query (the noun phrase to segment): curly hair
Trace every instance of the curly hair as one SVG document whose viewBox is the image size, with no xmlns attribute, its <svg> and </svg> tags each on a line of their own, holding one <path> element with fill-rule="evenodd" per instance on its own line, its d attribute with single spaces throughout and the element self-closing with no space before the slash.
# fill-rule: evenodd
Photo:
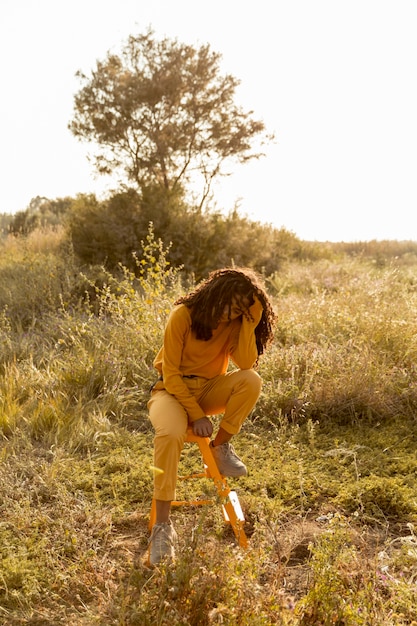
<svg viewBox="0 0 417 626">
<path fill-rule="evenodd" d="M 254 294 L 258 298 L 263 308 L 261 320 L 255 329 L 255 333 L 258 355 L 262 355 L 267 345 L 273 340 L 273 328 L 276 317 L 264 288 L 262 278 L 254 271 L 248 268 L 238 268 L 234 267 L 215 270 L 192 291 L 187 295 L 183 296 L 176 300 L 175 304 L 184 304 L 191 310 L 192 328 L 198 339 L 208 341 L 212 336 L 212 332 L 217 326 L 224 312 L 225 307 L 232 307 L 234 299 L 247 299 L 250 307 L 254 302 Z M 243 314 L 249 317 L 250 313 L 246 310 Z"/>
</svg>

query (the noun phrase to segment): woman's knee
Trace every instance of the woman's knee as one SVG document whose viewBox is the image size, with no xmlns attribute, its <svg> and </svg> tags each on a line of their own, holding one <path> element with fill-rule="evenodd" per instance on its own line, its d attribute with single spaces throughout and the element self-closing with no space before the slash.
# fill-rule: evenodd
<svg viewBox="0 0 417 626">
<path fill-rule="evenodd" d="M 262 386 L 262 379 L 256 371 L 252 369 L 245 370 L 239 370 L 233 373 L 237 375 L 236 377 L 240 384 L 251 390 L 253 393 L 258 394 L 260 393 Z"/>
<path fill-rule="evenodd" d="M 187 433 L 187 424 L 180 420 L 171 419 L 173 420 L 159 422 L 157 421 L 153 422 L 153 426 L 155 435 L 155 440 L 163 440 L 165 446 L 174 445 L 183 446 Z"/>
<path fill-rule="evenodd" d="M 171 396 L 165 392 L 160 392 L 148 403 L 149 413 L 149 417 L 155 432 L 155 437 L 166 437 L 174 442 L 176 439 L 179 443 L 185 439 L 188 422 L 187 414 L 181 405 Z"/>
</svg>

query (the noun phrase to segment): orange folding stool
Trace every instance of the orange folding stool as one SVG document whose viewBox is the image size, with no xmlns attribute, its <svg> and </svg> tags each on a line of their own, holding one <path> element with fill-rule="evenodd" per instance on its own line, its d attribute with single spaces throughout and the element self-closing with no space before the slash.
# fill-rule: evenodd
<svg viewBox="0 0 417 626">
<path fill-rule="evenodd" d="M 233 530 L 239 545 L 245 548 L 249 545 L 244 529 L 245 518 L 236 492 L 230 489 L 224 476 L 219 471 L 211 450 L 209 444 L 211 440 L 207 437 L 201 437 L 193 434 L 192 429 L 188 429 L 187 432 L 186 442 L 193 442 L 198 444 L 202 457 L 204 465 L 204 473 L 190 475 L 184 478 L 208 477 L 212 479 L 216 488 L 222 507 L 225 522 L 231 524 Z M 185 505 L 194 506 L 213 504 L 213 500 L 199 500 L 192 501 L 173 501 L 171 506 L 181 506 Z M 156 509 L 155 500 L 152 501 L 149 524 L 149 530 L 151 530 L 156 521 Z"/>
</svg>

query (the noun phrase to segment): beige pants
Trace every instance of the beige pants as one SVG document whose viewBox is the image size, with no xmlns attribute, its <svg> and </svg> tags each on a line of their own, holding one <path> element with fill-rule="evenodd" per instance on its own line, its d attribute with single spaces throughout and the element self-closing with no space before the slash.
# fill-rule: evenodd
<svg viewBox="0 0 417 626">
<path fill-rule="evenodd" d="M 187 413 L 176 398 L 163 389 L 163 383 L 158 383 L 152 393 L 151 398 L 148 403 L 149 417 L 155 431 L 154 446 L 154 466 L 164 471 L 160 474 L 155 474 L 154 483 L 154 499 L 168 501 L 175 500 L 175 495 L 179 460 L 184 445 L 187 429 L 189 425 Z M 258 374 L 253 370 L 238 370 L 211 379 L 199 378 L 183 379 L 206 415 L 216 415 L 224 412 L 220 425 L 224 430 L 233 435 L 239 432 L 244 421 L 255 405 L 261 390 L 261 380 Z"/>
</svg>

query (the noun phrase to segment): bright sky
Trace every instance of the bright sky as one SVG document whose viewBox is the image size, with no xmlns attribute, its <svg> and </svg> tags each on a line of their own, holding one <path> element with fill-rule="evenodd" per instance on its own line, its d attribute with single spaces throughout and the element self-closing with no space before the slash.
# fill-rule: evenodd
<svg viewBox="0 0 417 626">
<path fill-rule="evenodd" d="M 0 0 L 0 52 L 2 95 L 0 102 L 0 213 L 24 210 L 35 195 L 55 198 L 91 192 L 101 194 L 107 187 L 101 179 L 97 179 L 87 159 L 88 148 L 76 140 L 66 128 L 73 111 L 73 96 L 81 87 L 74 75 L 79 68 L 88 74 L 110 49 L 117 52 L 128 35 L 143 32 L 151 25 L 157 36 L 177 38 L 182 42 L 198 45 L 209 43 L 213 51 L 222 53 L 224 70 L 242 81 L 236 101 L 264 122 L 278 139 L 261 161 L 237 167 L 232 176 L 221 180 L 215 191 L 218 208 L 228 211 L 239 201 L 241 215 L 286 228 L 305 240 L 352 241 L 378 239 L 417 240 L 417 0 L 258 0 L 250 3 L 245 0 L 58 0 Z"/>
</svg>

